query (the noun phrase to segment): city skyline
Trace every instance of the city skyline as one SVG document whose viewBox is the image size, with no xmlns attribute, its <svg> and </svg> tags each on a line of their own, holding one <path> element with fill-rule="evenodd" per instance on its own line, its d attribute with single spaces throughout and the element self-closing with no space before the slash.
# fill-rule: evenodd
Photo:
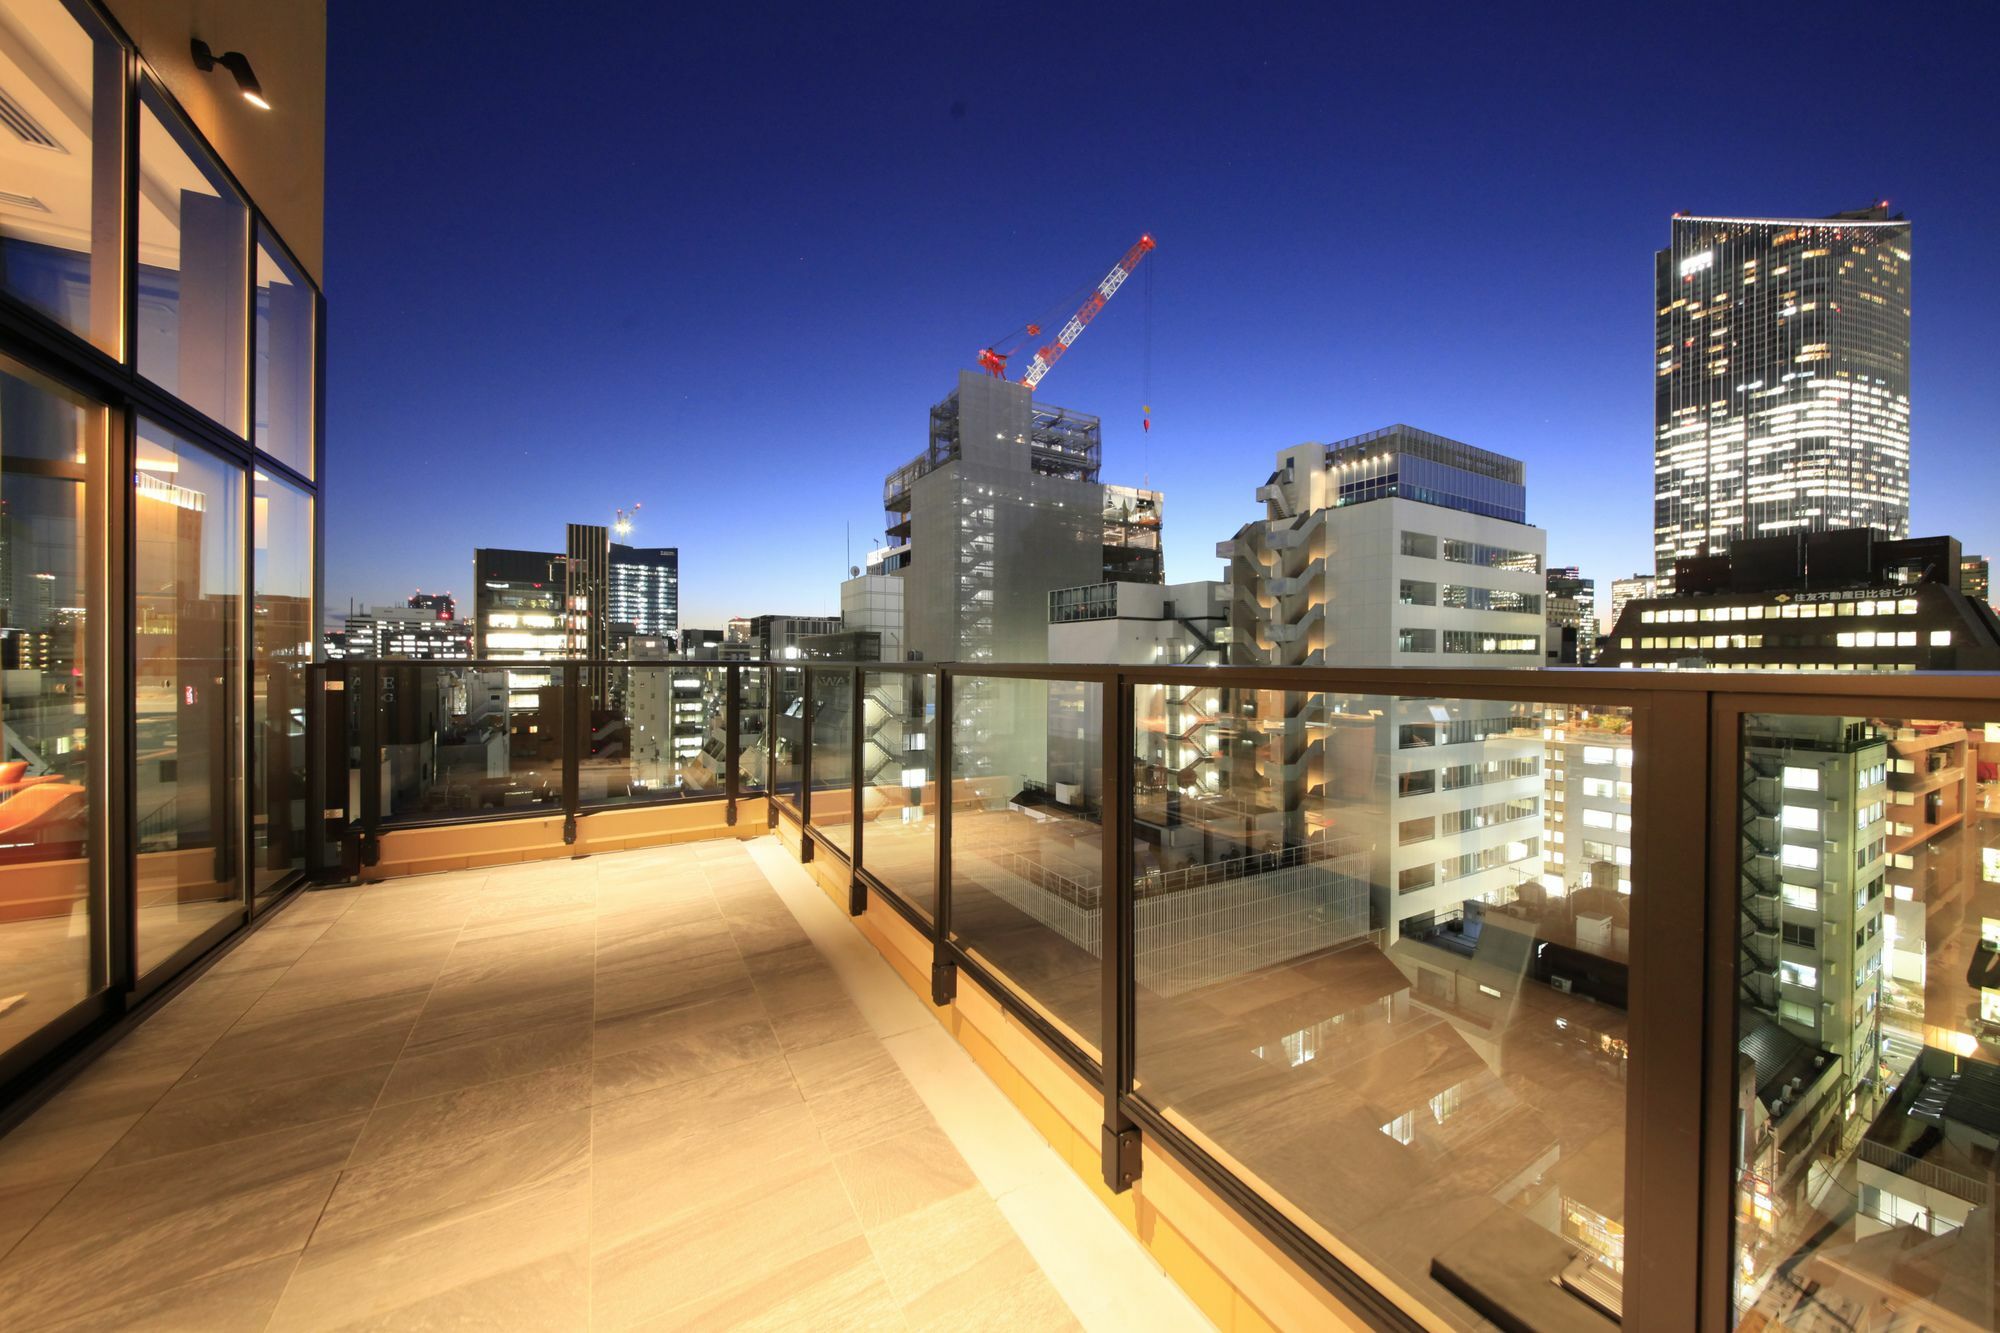
<svg viewBox="0 0 2000 1333">
<path fill-rule="evenodd" d="M 991 167 L 1019 145 L 1016 85 L 1044 81 L 1029 37 L 977 27 L 987 58 L 976 70 L 926 68 L 912 47 L 949 36 L 950 19 L 910 35 L 884 19 L 822 32 L 810 18 L 775 37 L 696 29 L 663 94 L 618 52 L 537 52 L 538 79 L 583 78 L 605 132 L 579 147 L 573 116 L 508 126 L 515 152 L 436 182 L 426 162 L 485 112 L 429 105 L 414 126 L 399 95 L 341 106 L 333 122 L 329 433 L 346 444 L 332 472 L 328 554 L 328 608 L 393 600 L 414 583 L 468 594 L 474 546 L 533 546 L 551 521 L 607 522 L 636 496 L 646 503 L 633 543 L 681 548 L 687 625 L 769 610 L 834 611 L 840 578 L 880 536 L 879 459 L 920 449 L 923 415 L 992 338 L 1094 276 L 1142 228 L 1160 245 L 1037 396 L 1103 418 L 1106 474 L 1161 489 L 1174 507 L 1166 578 L 1214 578 L 1213 545 L 1254 515 L 1245 490 L 1274 451 L 1398 421 L 1523 459 L 1551 560 L 1608 583 L 1652 568 L 1652 261 L 1675 211 L 1752 216 L 1821 215 L 1886 199 L 1923 232 L 1913 314 L 1912 532 L 1954 534 L 1971 554 L 2000 548 L 2000 522 L 1963 478 L 1989 475 L 1996 392 L 1976 355 L 2000 270 L 1983 237 L 2000 189 L 1962 163 L 1988 155 L 1995 132 L 1949 92 L 1972 44 L 1945 28 L 1910 33 L 1875 72 L 1894 113 L 1854 100 L 1814 108 L 1824 130 L 1783 154 L 1681 154 L 1640 115 L 1678 83 L 1671 18 L 1598 15 L 1590 60 L 1558 20 L 1481 30 L 1487 41 L 1434 42 L 1435 31 L 1235 32 L 1202 46 L 1178 34 L 1066 23 L 1065 38 L 1121 56 L 1076 95 L 1091 113 L 1034 142 L 1037 178 L 1077 183 L 1056 209 Z M 425 50 L 463 36 L 424 16 L 397 51 L 376 52 L 364 16 L 341 12 L 330 34 L 334 64 L 368 59 L 382 86 L 419 88 Z M 487 219 L 479 202 L 510 189 L 514 157 L 563 152 L 573 188 L 620 202 L 587 224 L 533 199 Z M 755 62 L 758 113 L 701 145 L 655 135 L 660 116 L 722 94 L 723 70 Z M 1757 52 L 1718 48 L 1708 95 L 1718 124 L 1758 113 Z M 389 477 L 448 501 L 419 528 L 357 500 Z M 387 198 L 439 220 L 389 251 L 364 222 Z M 466 54 L 504 69 L 532 48 L 499 14 Z M 908 127 L 884 150 L 801 122 L 867 124 L 885 115 Z M 744 542 L 743 500 L 784 513 L 779 549 Z M 1806 66 L 1840 39 L 1804 33 L 1795 56 Z M 1496 124 L 1478 108 L 1530 85 Z M 770 40 L 769 59 L 734 61 L 740 45 Z M 1309 169 L 1292 152 L 1301 137 L 1326 149 Z M 657 162 L 659 185 L 627 176 L 633 162 Z M 1385 96 L 1420 71 L 1424 97 Z M 508 339 L 463 336 L 500 323 Z M 496 468 L 508 485 L 469 485 Z"/>
</svg>

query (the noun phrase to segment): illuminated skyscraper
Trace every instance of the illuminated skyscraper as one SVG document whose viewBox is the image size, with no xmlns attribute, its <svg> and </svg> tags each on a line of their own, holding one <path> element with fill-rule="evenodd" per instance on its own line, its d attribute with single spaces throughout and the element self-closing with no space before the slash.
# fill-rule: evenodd
<svg viewBox="0 0 2000 1333">
<path fill-rule="evenodd" d="M 1655 552 L 1663 593 L 1672 580 L 1675 560 L 1737 540 L 1828 529 L 1875 528 L 1898 540 L 1908 535 L 1909 462 L 1910 223 L 1881 206 L 1822 219 L 1754 219 L 1675 216 L 1670 247 L 1656 258 Z"/>
</svg>

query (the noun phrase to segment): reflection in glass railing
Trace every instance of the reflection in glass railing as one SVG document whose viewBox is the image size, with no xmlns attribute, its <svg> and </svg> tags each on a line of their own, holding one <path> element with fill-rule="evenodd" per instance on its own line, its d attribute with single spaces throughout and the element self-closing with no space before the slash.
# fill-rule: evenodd
<svg viewBox="0 0 2000 1333">
<path fill-rule="evenodd" d="M 1742 1327 L 1991 1329 L 2000 1303 L 1992 1219 L 2000 1146 L 2000 805 L 2000 726 L 1892 717 L 1747 715 L 1741 739 L 1738 1106 L 1735 1300 Z"/>
<path fill-rule="evenodd" d="M 1499 702 L 1245 690 L 1219 683 L 1135 688 L 1134 885 L 1137 1091 L 1226 1163 L 1307 1217 L 1331 1249 L 1356 1255 L 1461 1324 L 1471 1316 L 1433 1280 L 1437 1270 L 1504 1269 L 1570 1288 L 1579 1319 L 1591 1303 L 1616 1308 L 1623 1265 L 1626 981 L 1631 883 L 1632 726 L 1626 711 Z"/>
<path fill-rule="evenodd" d="M 936 840 L 935 677 L 912 672 L 863 672 L 861 711 L 864 839 L 861 864 L 895 895 L 927 917 L 934 913 Z"/>
<path fill-rule="evenodd" d="M 842 852 L 852 855 L 853 799 L 852 769 L 853 671 L 846 669 L 813 668 L 810 673 L 812 725 L 806 740 L 811 748 L 812 795 L 809 819 L 811 826 Z"/>
<path fill-rule="evenodd" d="M 952 705 L 951 927 L 958 944 L 1064 1028 L 1093 1057 L 1100 1043 L 1102 834 L 1101 686 L 1091 684 L 954 675 Z"/>
<path fill-rule="evenodd" d="M 727 669 L 690 662 L 622 662 L 600 672 L 581 673 L 588 695 L 589 723 L 578 759 L 579 801 L 585 808 L 720 795 L 726 790 L 726 768 L 706 749 L 713 741 L 718 752 L 725 724 Z"/>
<path fill-rule="evenodd" d="M 797 666 L 769 667 L 767 714 L 770 721 L 761 751 L 769 776 L 769 790 L 782 798 L 795 801 L 800 789 L 804 755 L 805 671 Z"/>
<path fill-rule="evenodd" d="M 493 668 L 413 662 L 380 664 L 375 670 L 380 748 L 381 813 L 385 823 L 561 808 L 564 723 L 562 667 L 556 663 L 532 662 Z"/>
</svg>

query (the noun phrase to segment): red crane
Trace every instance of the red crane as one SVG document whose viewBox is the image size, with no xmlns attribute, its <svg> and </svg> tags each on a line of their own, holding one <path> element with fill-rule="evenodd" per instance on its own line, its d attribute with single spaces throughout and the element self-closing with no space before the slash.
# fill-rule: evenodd
<svg viewBox="0 0 2000 1333">
<path fill-rule="evenodd" d="M 1019 382 L 1031 389 L 1035 387 L 1136 268 L 1141 260 L 1156 245 L 1150 235 L 1142 235 L 1090 294 L 1052 341 L 1038 349 Z M 1008 359 L 1024 338 L 1040 336 L 1041 324 L 1029 323 L 995 344 L 982 349 L 978 355 L 979 365 L 996 377 L 1005 377 Z"/>
</svg>

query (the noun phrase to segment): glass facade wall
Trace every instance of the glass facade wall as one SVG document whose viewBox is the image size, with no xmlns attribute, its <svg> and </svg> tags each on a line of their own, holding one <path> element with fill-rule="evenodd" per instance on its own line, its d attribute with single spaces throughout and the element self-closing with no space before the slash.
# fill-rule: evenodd
<svg viewBox="0 0 2000 1333">
<path fill-rule="evenodd" d="M 139 421 L 133 488 L 134 594 L 134 783 L 137 835 L 135 883 L 140 976 L 219 922 L 240 918 L 244 907 L 240 853 L 244 546 L 242 469 L 144 418 Z"/>
<path fill-rule="evenodd" d="M 309 493 L 257 470 L 253 473 L 251 651 L 252 754 L 250 776 L 252 888 L 259 897 L 267 895 L 304 867 L 306 848 L 308 666 L 313 661 L 316 639 L 313 538 L 315 501 Z"/>
<path fill-rule="evenodd" d="M 7 744 L 0 762 L 0 1054 L 104 985 L 101 912 L 94 884 L 102 869 L 102 849 L 93 833 L 93 811 L 107 799 L 92 772 L 98 737 L 89 717 L 88 688 L 95 677 L 89 652 L 102 570 L 92 567 L 93 496 L 88 461 L 104 455 L 106 410 L 0 356 L 0 716 Z"/>
<path fill-rule="evenodd" d="M 0 21 L 0 86 L 6 91 L 4 124 L 11 134 L 0 135 L 0 291 L 117 357 L 123 345 L 122 300 L 124 53 L 87 8 L 60 0 L 11 0 Z"/>
<path fill-rule="evenodd" d="M 239 435 L 243 431 L 247 362 L 244 351 L 248 317 L 249 210 L 151 83 L 142 83 L 139 143 L 140 167 L 137 368 L 151 382 Z"/>
<path fill-rule="evenodd" d="M 1909 536 L 1911 226 L 1877 208 L 1821 219 L 1673 218 L 1670 246 L 1656 255 L 1655 549 L 1657 578 L 1670 587 L 1678 559 L 1724 548 L 1737 539 L 1846 528 L 1876 528 L 1898 539 Z"/>
<path fill-rule="evenodd" d="M 0 13 L 0 305 L 9 318 L 0 338 L 0 821 L 0 1089 L 23 1087 L 300 881 L 312 855 L 316 691 L 308 686 L 317 632 L 320 297 L 313 281 L 145 64 L 87 0 L 9 0 Z"/>
</svg>

